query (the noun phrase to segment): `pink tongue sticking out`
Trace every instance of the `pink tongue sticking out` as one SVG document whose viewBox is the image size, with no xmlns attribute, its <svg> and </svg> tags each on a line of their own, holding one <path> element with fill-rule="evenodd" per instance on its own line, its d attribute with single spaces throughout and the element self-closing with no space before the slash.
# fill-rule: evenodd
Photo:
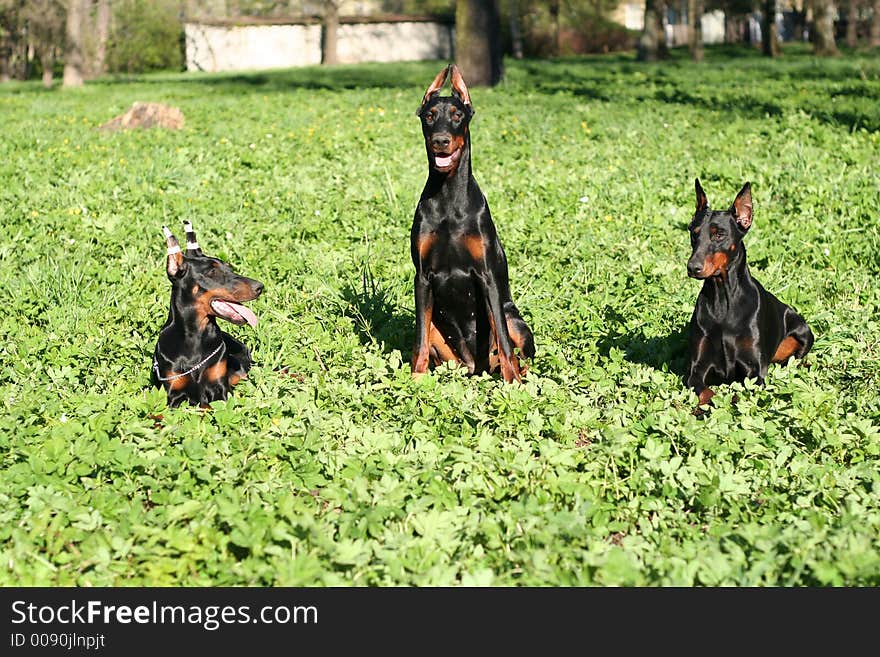
<svg viewBox="0 0 880 657">
<path fill-rule="evenodd" d="M 247 323 L 253 327 L 257 325 L 258 320 L 255 314 L 247 307 L 236 303 L 218 300 L 214 300 L 212 304 L 215 310 L 226 319 L 235 323 Z M 236 321 L 240 318 L 242 321 Z"/>
</svg>

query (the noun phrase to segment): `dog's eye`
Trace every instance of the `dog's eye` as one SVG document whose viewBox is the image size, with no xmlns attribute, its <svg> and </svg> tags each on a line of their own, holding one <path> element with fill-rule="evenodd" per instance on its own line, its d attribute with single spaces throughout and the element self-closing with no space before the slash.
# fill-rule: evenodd
<svg viewBox="0 0 880 657">
<path fill-rule="evenodd" d="M 425 119 L 426 123 L 430 124 L 434 122 L 434 113 L 430 113 L 426 115 Z"/>
</svg>

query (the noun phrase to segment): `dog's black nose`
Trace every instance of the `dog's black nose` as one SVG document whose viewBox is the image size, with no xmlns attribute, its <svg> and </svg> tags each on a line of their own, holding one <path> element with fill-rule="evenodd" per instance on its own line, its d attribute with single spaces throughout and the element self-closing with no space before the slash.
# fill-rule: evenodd
<svg viewBox="0 0 880 657">
<path fill-rule="evenodd" d="M 687 271 L 689 276 L 695 277 L 699 276 L 702 271 L 702 264 L 689 261 L 687 265 Z"/>
<path fill-rule="evenodd" d="M 264 284 L 258 281 L 255 281 L 253 285 L 252 285 L 254 293 L 257 296 L 261 294 L 264 288 Z"/>
<path fill-rule="evenodd" d="M 450 141 L 450 137 L 447 135 L 439 135 L 431 137 L 432 146 L 436 149 L 445 149 L 449 147 Z"/>
</svg>

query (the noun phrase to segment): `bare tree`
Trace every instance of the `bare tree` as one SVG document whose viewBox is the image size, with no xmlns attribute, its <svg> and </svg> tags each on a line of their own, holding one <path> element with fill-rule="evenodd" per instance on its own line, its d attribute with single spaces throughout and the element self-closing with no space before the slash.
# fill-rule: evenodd
<svg viewBox="0 0 880 657">
<path fill-rule="evenodd" d="M 65 8 L 62 0 L 30 0 L 22 6 L 21 16 L 27 27 L 27 38 L 36 58 L 42 66 L 42 79 L 45 87 L 51 88 L 54 80 L 54 66 L 56 59 L 56 55 L 63 41 L 65 22 Z"/>
<path fill-rule="evenodd" d="M 15 77 L 23 77 L 26 70 L 19 73 L 15 70 L 17 62 L 21 60 L 23 53 L 26 59 L 26 40 L 20 0 L 0 0 L 0 82 L 7 82 Z"/>
<path fill-rule="evenodd" d="M 500 20 L 496 0 L 457 0 L 455 22 L 456 26 L 455 57 L 459 68 L 468 86 L 493 86 L 499 82 L 503 76 L 500 36 Z"/>
<path fill-rule="evenodd" d="M 645 16 L 643 32 L 639 39 L 637 57 L 639 61 L 655 61 L 665 57 L 668 53 L 665 36 L 664 17 L 666 6 L 665 0 L 645 0 Z"/>
<path fill-rule="evenodd" d="M 112 13 L 110 0 L 98 0 L 96 14 L 96 36 L 97 40 L 93 64 L 93 75 L 101 75 L 107 72 L 107 46 L 109 38 L 111 18 Z"/>
<path fill-rule="evenodd" d="M 336 64 L 338 60 L 337 53 L 337 38 L 339 22 L 339 7 L 341 0 L 324 0 L 324 9 L 322 31 L 322 63 L 326 65 L 332 65 Z"/>
<path fill-rule="evenodd" d="M 553 51 L 556 56 L 561 55 L 561 41 L 560 18 L 560 13 L 561 9 L 560 4 L 560 0 L 550 0 L 549 5 L 549 11 L 552 19 L 554 36 L 553 37 Z"/>
<path fill-rule="evenodd" d="M 514 59 L 523 59 L 524 54 L 523 47 L 523 41 L 519 23 L 520 19 L 519 14 L 519 0 L 508 0 L 509 23 L 509 27 L 511 35 L 511 42 Z"/>
<path fill-rule="evenodd" d="M 65 60 L 62 87 L 77 87 L 83 85 L 83 46 L 82 31 L 86 0 L 68 0 L 66 26 Z"/>
<path fill-rule="evenodd" d="M 821 56 L 835 56 L 840 54 L 835 42 L 833 18 L 834 14 L 834 8 L 832 0 L 813 0 L 812 4 L 813 14 L 813 25 L 812 34 L 814 50 L 814 54 Z"/>
<path fill-rule="evenodd" d="M 873 48 L 880 47 L 880 0 L 873 0 L 872 5 L 872 16 L 869 33 L 869 45 Z"/>
<path fill-rule="evenodd" d="M 857 34 L 858 18 L 859 4 L 858 0 L 847 0 L 846 20 L 845 43 L 847 47 L 854 48 L 857 46 Z"/>
<path fill-rule="evenodd" d="M 704 5 L 703 0 L 688 0 L 689 43 L 689 47 L 692 59 L 697 62 L 704 60 L 704 54 L 702 30 L 702 18 L 704 11 Z"/>
<path fill-rule="evenodd" d="M 763 13 L 761 29 L 762 35 L 762 48 L 764 56 L 773 57 L 777 57 L 780 53 L 778 32 L 778 28 L 776 23 L 777 5 L 777 0 L 763 0 Z"/>
</svg>

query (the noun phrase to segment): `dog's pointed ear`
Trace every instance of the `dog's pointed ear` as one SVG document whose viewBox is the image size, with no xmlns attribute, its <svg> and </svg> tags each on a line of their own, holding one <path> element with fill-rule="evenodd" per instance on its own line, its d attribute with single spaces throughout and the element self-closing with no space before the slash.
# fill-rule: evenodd
<svg viewBox="0 0 880 657">
<path fill-rule="evenodd" d="M 451 64 L 451 83 L 453 95 L 459 99 L 470 110 L 471 116 L 474 112 L 468 90 L 460 71 L 455 64 Z"/>
<path fill-rule="evenodd" d="M 696 204 L 696 213 L 700 213 L 708 208 L 708 203 L 706 195 L 702 187 L 698 178 L 695 178 Z"/>
<path fill-rule="evenodd" d="M 186 246 L 188 254 L 197 255 L 203 255 L 203 253 L 198 242 L 191 221 L 184 221 L 184 229 L 186 237 L 187 246 Z"/>
<path fill-rule="evenodd" d="M 748 230 L 752 224 L 753 213 L 750 183 L 747 181 L 743 187 L 737 195 L 731 207 L 731 211 L 735 216 L 736 223 L 744 232 Z"/>
<path fill-rule="evenodd" d="M 186 264 L 178 241 L 167 226 L 163 226 L 163 233 L 166 240 L 167 254 L 166 271 L 169 278 L 173 280 L 182 275 L 186 269 Z"/>
<path fill-rule="evenodd" d="M 431 98 L 438 93 L 444 86 L 450 70 L 451 64 L 440 71 L 426 91 L 424 95 L 423 100 L 416 113 L 417 116 L 421 116 L 422 110 Z"/>
</svg>

